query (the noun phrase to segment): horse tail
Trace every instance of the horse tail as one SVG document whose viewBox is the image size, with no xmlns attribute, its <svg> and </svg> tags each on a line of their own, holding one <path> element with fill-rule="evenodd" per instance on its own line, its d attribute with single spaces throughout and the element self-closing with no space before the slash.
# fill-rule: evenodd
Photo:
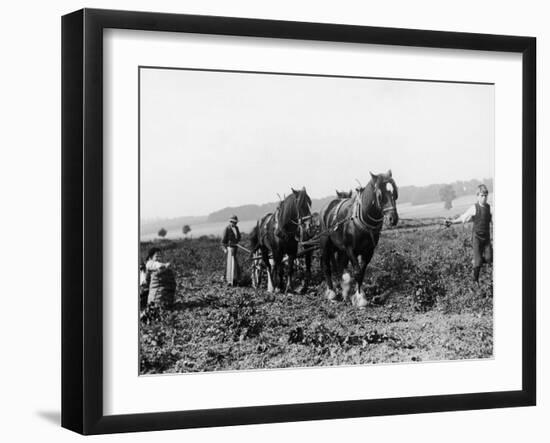
<svg viewBox="0 0 550 443">
<path fill-rule="evenodd" d="M 255 254 L 254 253 L 259 247 L 260 246 L 259 241 L 259 228 L 257 223 L 252 230 L 249 237 L 250 241 L 250 246 L 251 254 Z"/>
</svg>

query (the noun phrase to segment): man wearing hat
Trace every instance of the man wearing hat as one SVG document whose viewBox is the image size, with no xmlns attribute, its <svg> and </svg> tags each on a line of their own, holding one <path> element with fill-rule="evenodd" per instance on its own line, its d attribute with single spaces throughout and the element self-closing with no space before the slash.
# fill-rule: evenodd
<svg viewBox="0 0 550 443">
<path fill-rule="evenodd" d="M 237 245 L 241 239 L 241 235 L 237 225 L 238 221 L 238 217 L 234 214 L 229 220 L 229 224 L 225 228 L 222 239 L 222 247 L 227 256 L 226 273 L 226 282 L 230 285 L 234 285 L 240 278 L 240 268 L 237 259 Z"/>
<path fill-rule="evenodd" d="M 448 228 L 451 224 L 473 222 L 472 238 L 474 257 L 473 261 L 474 267 L 473 280 L 478 284 L 480 270 L 483 263 L 491 264 L 493 254 L 490 235 L 490 225 L 492 221 L 491 206 L 487 203 L 488 189 L 484 184 L 478 185 L 477 198 L 477 203 L 471 206 L 465 213 L 453 220 L 446 220 L 445 223 Z"/>
</svg>

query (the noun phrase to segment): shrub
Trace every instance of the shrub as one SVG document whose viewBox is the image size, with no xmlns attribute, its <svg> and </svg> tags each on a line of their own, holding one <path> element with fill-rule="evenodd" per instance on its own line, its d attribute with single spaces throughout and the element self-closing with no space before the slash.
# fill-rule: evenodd
<svg viewBox="0 0 550 443">
<path fill-rule="evenodd" d="M 416 266 L 409 251 L 400 252 L 394 247 L 387 248 L 381 248 L 378 257 L 374 260 L 372 266 L 373 270 L 371 280 L 372 284 L 376 287 L 379 292 L 389 289 L 394 289 L 406 287 L 409 283 L 412 276 L 415 272 Z"/>
<path fill-rule="evenodd" d="M 246 296 L 240 295 L 231 301 L 226 310 L 221 310 L 213 311 L 209 316 L 210 324 L 208 331 L 215 336 L 221 341 L 241 341 L 245 339 L 258 336 L 264 327 L 264 321 L 258 314 L 254 302 Z"/>
<path fill-rule="evenodd" d="M 415 283 L 413 287 L 413 305 L 416 311 L 425 311 L 432 308 L 435 304 L 438 298 L 445 296 L 446 291 L 440 275 L 438 263 L 432 261 L 419 269 L 415 277 Z"/>
</svg>

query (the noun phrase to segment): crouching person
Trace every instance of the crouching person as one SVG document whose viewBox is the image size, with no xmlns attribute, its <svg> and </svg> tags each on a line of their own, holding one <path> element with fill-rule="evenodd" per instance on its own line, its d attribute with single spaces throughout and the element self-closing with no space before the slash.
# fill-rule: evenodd
<svg viewBox="0 0 550 443">
<path fill-rule="evenodd" d="M 162 262 L 162 252 L 158 247 L 154 247 L 149 250 L 145 266 L 145 269 L 150 282 L 147 300 L 147 305 L 155 304 L 163 308 L 169 309 L 173 307 L 175 297 L 176 283 L 174 273 L 170 267 L 170 263 L 166 263 Z"/>
</svg>

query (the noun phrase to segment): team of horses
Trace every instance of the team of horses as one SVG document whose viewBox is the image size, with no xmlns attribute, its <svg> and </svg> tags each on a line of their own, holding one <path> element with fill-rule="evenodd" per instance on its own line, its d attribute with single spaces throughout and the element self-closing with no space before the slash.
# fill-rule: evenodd
<svg viewBox="0 0 550 443">
<path fill-rule="evenodd" d="M 342 277 L 342 297 L 345 301 L 349 299 L 353 305 L 362 308 L 369 304 L 363 286 L 363 282 L 367 266 L 371 260 L 377 245 L 384 222 L 395 227 L 399 219 L 396 207 L 398 189 L 390 170 L 385 173 L 376 174 L 370 173 L 371 178 L 366 186 L 357 188 L 355 193 L 337 191 L 336 198 L 327 203 L 319 212 L 320 231 L 318 235 L 318 244 L 321 254 L 321 264 L 327 286 L 326 297 L 333 302 L 338 298 L 333 286 L 333 274 Z M 276 289 L 287 292 L 293 292 L 294 263 L 297 257 L 299 245 L 311 238 L 311 228 L 314 221 L 311 211 L 311 200 L 305 188 L 298 190 L 292 189 L 292 193 L 284 198 L 273 213 L 268 213 L 259 220 L 251 233 L 251 251 L 260 251 L 268 275 L 268 291 L 272 292 Z M 311 274 L 311 261 L 312 249 L 304 253 L 305 263 L 305 275 L 303 285 L 299 292 L 306 292 Z M 346 270 L 350 263 L 355 283 L 355 292 L 350 296 L 350 286 L 351 276 Z M 283 258 L 287 257 L 287 275 L 285 280 Z"/>
</svg>

